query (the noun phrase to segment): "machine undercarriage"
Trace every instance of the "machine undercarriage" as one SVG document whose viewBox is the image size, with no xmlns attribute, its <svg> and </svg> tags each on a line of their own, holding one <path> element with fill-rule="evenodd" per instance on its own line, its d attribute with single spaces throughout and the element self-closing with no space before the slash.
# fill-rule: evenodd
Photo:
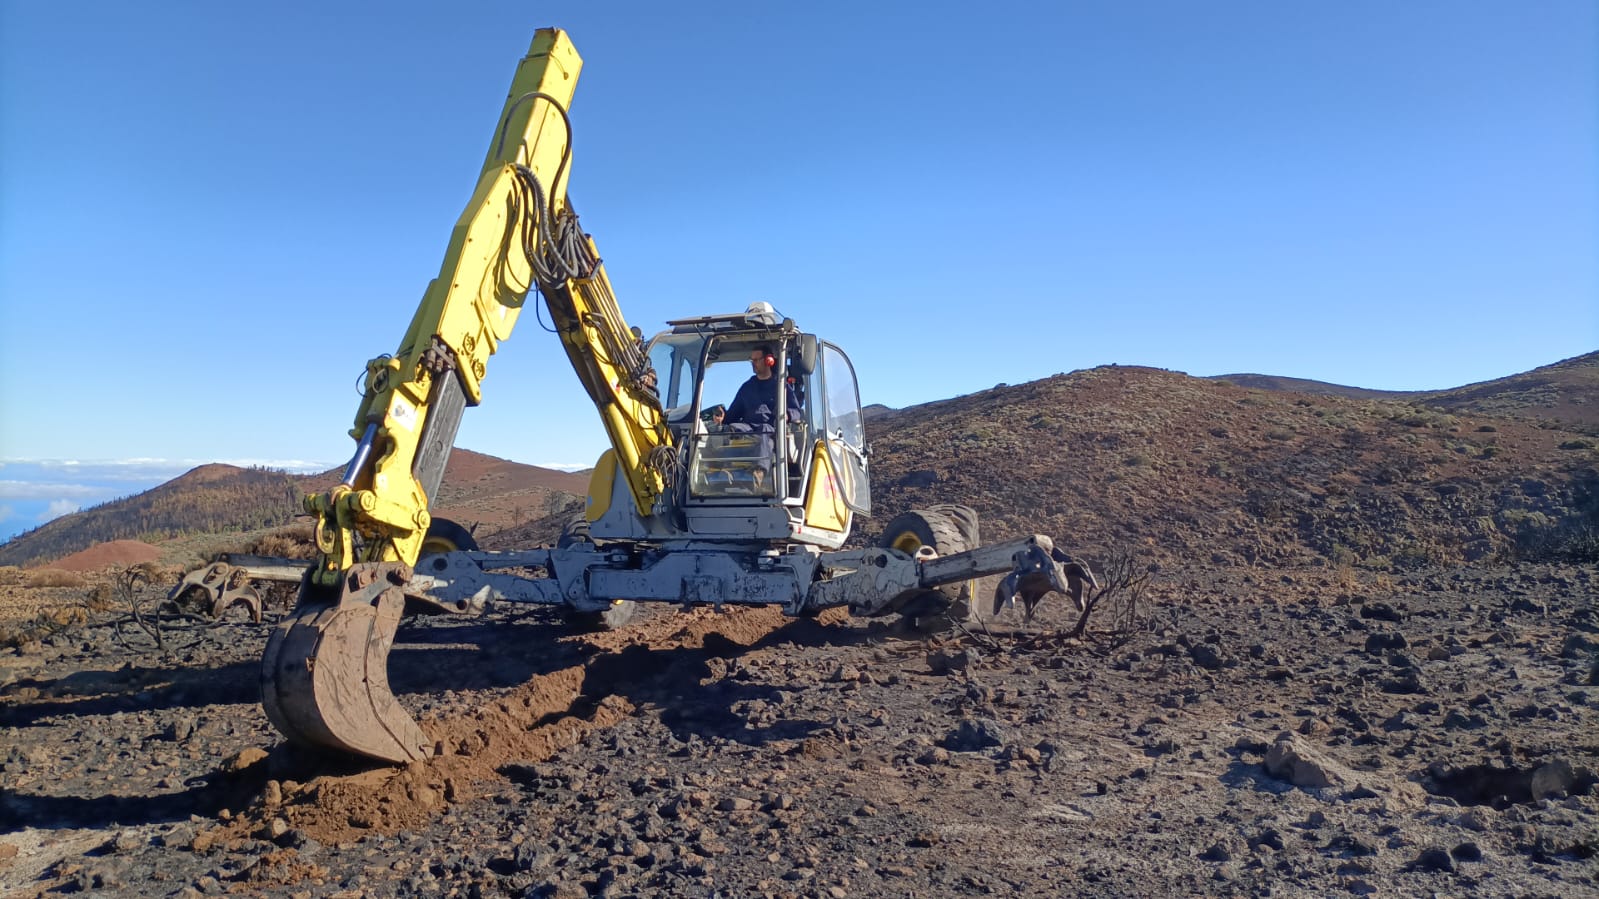
<svg viewBox="0 0 1599 899">
<path fill-rule="evenodd" d="M 275 626 L 261 666 L 263 705 L 274 726 L 296 743 L 402 764 L 428 756 L 429 742 L 388 690 L 387 658 L 405 614 L 477 614 L 493 603 L 523 603 L 555 607 L 603 626 L 621 625 L 635 602 L 661 602 L 687 607 L 777 606 L 790 616 L 805 616 L 839 606 L 862 618 L 898 615 L 913 622 L 941 621 L 951 608 L 966 610 L 974 578 L 1004 573 L 994 599 L 996 609 L 1020 598 L 1029 608 L 1048 592 L 1059 592 L 1079 603 L 1096 582 L 1088 568 L 1064 555 L 1047 536 L 1035 536 L 972 549 L 946 548 L 947 556 L 925 543 L 909 553 L 891 546 L 824 552 L 800 546 L 784 552 L 753 548 L 741 553 L 721 548 L 574 545 L 509 552 L 455 551 L 424 556 L 415 568 L 398 563 L 360 563 L 348 570 L 338 592 L 304 582 L 294 611 Z M 293 560 L 250 557 L 210 565 L 211 577 L 182 582 L 173 593 L 199 592 L 217 613 L 247 579 L 280 579 L 310 566 Z M 940 512 L 912 513 L 919 521 L 940 523 Z"/>
</svg>

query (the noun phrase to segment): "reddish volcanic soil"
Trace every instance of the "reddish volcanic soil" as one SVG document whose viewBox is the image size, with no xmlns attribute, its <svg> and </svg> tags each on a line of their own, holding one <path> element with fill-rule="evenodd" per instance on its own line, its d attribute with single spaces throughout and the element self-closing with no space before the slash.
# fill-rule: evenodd
<svg viewBox="0 0 1599 899">
<path fill-rule="evenodd" d="M 48 567 L 63 570 L 86 572 L 96 572 L 111 568 L 124 568 L 158 560 L 162 552 L 157 547 L 135 540 L 116 540 L 99 544 L 69 555 L 50 563 Z"/>
</svg>

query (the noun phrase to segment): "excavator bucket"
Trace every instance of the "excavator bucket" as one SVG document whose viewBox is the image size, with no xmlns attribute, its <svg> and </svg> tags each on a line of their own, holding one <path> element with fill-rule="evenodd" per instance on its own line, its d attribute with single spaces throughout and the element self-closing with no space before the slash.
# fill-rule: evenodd
<svg viewBox="0 0 1599 899">
<path fill-rule="evenodd" d="M 294 612 L 274 629 L 265 651 L 261 673 L 263 705 L 272 724 L 293 743 L 361 755 L 393 764 L 424 759 L 429 754 L 427 737 L 394 698 L 387 680 L 387 659 L 406 603 L 402 587 L 410 578 L 410 567 L 395 563 L 360 563 L 349 568 L 337 596 L 304 580 Z"/>
</svg>

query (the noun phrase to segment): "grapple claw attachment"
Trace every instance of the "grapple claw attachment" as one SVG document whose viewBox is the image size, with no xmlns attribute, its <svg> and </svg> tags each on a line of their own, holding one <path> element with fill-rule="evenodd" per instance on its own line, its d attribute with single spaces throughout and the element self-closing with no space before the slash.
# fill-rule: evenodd
<svg viewBox="0 0 1599 899">
<path fill-rule="evenodd" d="M 427 757 L 429 741 L 392 695 L 387 679 L 386 662 L 406 603 L 402 586 L 410 579 L 410 567 L 394 563 L 361 563 L 349 569 L 337 596 L 304 580 L 294 613 L 276 626 L 264 653 L 261 676 L 263 705 L 271 722 L 290 742 L 361 755 L 386 762 L 405 763 Z"/>
<path fill-rule="evenodd" d="M 216 562 L 186 574 L 167 596 L 170 601 L 177 602 L 192 591 L 203 594 L 205 614 L 216 620 L 233 606 L 243 606 L 255 623 L 260 623 L 262 616 L 262 601 L 255 589 L 250 585 L 246 574 L 225 562 Z"/>
<path fill-rule="evenodd" d="M 1085 609 L 1089 590 L 1097 587 L 1097 582 L 1088 567 L 1057 548 L 1046 537 L 1038 537 L 1013 556 L 1013 569 L 996 586 L 992 614 L 997 615 L 1020 599 L 1024 606 L 1026 622 L 1030 622 L 1039 603 L 1049 592 L 1059 592 L 1071 598 L 1080 612 Z"/>
<path fill-rule="evenodd" d="M 1090 569 L 1084 564 L 1069 558 L 1060 564 L 1068 584 L 1066 593 L 1072 600 L 1080 612 L 1086 610 L 1089 591 L 1099 586 Z"/>
</svg>

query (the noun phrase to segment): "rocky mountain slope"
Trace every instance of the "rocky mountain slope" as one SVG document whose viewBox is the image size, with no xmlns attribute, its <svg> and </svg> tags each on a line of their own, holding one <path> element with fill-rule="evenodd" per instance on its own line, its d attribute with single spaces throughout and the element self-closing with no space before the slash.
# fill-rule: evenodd
<svg viewBox="0 0 1599 899">
<path fill-rule="evenodd" d="M 1425 401 L 1448 409 L 1473 413 L 1530 417 L 1550 420 L 1567 426 L 1575 425 L 1589 433 L 1599 433 L 1599 352 L 1593 352 L 1508 377 L 1437 392 L 1428 396 Z"/>
<path fill-rule="evenodd" d="M 983 515 L 985 537 L 996 538 L 1041 530 L 1092 556 L 1126 548 L 1161 562 L 1184 560 L 1230 565 L 1353 564 L 1382 567 L 1485 560 L 1539 551 L 1599 524 L 1599 452 L 1593 439 L 1538 423 L 1468 413 L 1450 414 L 1423 405 L 1253 390 L 1152 368 L 1105 367 L 974 394 L 884 416 L 872 430 L 875 506 L 890 511 L 950 500 L 971 505 Z"/>
<path fill-rule="evenodd" d="M 1296 378 L 1255 374 L 1228 374 L 1216 378 L 1242 387 L 1361 399 L 1382 399 L 1419 403 L 1451 411 L 1544 419 L 1566 427 L 1593 433 L 1599 432 L 1599 352 L 1592 352 L 1511 376 L 1438 391 L 1380 391 Z"/>
<path fill-rule="evenodd" d="M 868 539 L 897 512 L 941 502 L 961 502 L 979 510 L 988 539 L 1043 531 L 1093 557 L 1130 550 L 1157 562 L 1198 561 L 1230 565 L 1290 564 L 1355 565 L 1383 568 L 1547 555 L 1599 525 L 1599 440 L 1539 422 L 1475 413 L 1451 414 L 1426 404 L 1253 389 L 1157 369 L 1109 366 L 897 410 L 873 405 L 866 421 L 872 448 L 874 516 L 861 522 L 859 538 Z M 490 542 L 498 549 L 553 541 L 568 512 L 503 532 Z"/>
</svg>

